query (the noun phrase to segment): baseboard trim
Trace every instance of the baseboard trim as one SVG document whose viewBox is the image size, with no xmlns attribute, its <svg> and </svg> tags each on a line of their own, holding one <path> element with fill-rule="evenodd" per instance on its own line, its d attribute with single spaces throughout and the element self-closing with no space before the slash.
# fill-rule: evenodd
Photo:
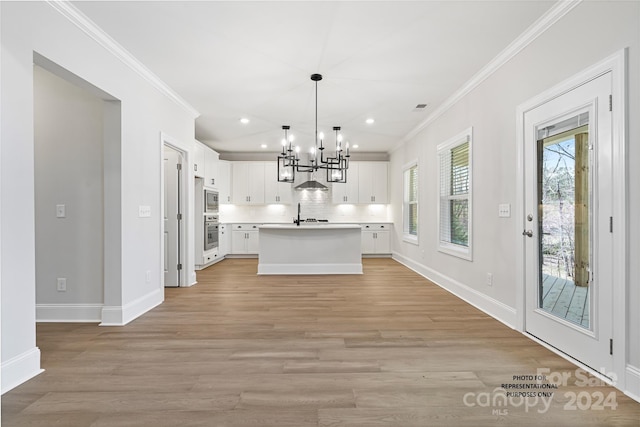
<svg viewBox="0 0 640 427">
<path fill-rule="evenodd" d="M 631 365 L 627 365 L 625 375 L 625 395 L 638 402 L 640 402 L 640 368 Z"/>
<path fill-rule="evenodd" d="M 161 304 L 164 300 L 164 289 L 158 289 L 131 302 L 123 306 L 104 306 L 102 309 L 102 322 L 99 326 L 123 326 L 134 320 L 155 307 Z"/>
<path fill-rule="evenodd" d="M 4 362 L 0 365 L 1 389 L 1 395 L 20 385 L 44 371 L 40 366 L 40 351 L 37 346 L 27 351 Z"/>
<path fill-rule="evenodd" d="M 505 304 L 490 297 L 424 265 L 416 262 L 398 253 L 394 252 L 392 258 L 412 270 L 475 307 L 509 327 L 515 329 L 517 324 L 516 319 L 516 309 Z"/>
<path fill-rule="evenodd" d="M 36 304 L 36 322 L 67 322 L 90 323 L 101 322 L 102 318 L 102 314 L 103 304 Z"/>
</svg>

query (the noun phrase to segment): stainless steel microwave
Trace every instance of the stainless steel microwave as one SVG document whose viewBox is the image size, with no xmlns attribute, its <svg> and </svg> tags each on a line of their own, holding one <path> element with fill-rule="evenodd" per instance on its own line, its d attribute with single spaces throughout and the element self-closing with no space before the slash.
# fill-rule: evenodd
<svg viewBox="0 0 640 427">
<path fill-rule="evenodd" d="M 205 213 L 218 213 L 219 207 L 219 195 L 217 191 L 209 190 L 204 190 L 204 199 Z"/>
</svg>

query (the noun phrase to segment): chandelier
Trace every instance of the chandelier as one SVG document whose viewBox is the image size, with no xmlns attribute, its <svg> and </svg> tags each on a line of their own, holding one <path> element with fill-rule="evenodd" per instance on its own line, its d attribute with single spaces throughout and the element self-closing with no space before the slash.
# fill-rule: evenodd
<svg viewBox="0 0 640 427">
<path fill-rule="evenodd" d="M 342 136 L 339 132 L 341 128 L 337 126 L 332 127 L 335 134 L 335 150 L 326 156 L 324 152 L 326 148 L 323 144 L 324 134 L 318 131 L 318 109 L 317 82 L 323 79 L 321 74 L 311 74 L 311 80 L 315 82 L 315 144 L 310 150 L 308 161 L 300 159 L 300 147 L 293 145 L 293 135 L 289 135 L 290 126 L 283 124 L 284 137 L 282 141 L 282 151 L 277 158 L 278 163 L 277 176 L 279 182 L 294 182 L 296 173 L 314 173 L 320 170 L 326 170 L 326 181 L 333 183 L 346 183 L 350 156 L 349 151 L 349 145 L 348 141 L 343 148 Z"/>
</svg>

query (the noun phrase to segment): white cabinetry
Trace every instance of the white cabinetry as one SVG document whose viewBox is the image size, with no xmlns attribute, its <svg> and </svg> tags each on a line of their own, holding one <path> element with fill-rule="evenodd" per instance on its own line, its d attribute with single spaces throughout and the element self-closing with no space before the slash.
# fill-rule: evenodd
<svg viewBox="0 0 640 427">
<path fill-rule="evenodd" d="M 204 178 L 205 164 L 205 150 L 209 149 L 202 144 L 196 141 L 194 145 L 194 176 Z"/>
<path fill-rule="evenodd" d="M 259 224 L 234 224 L 231 238 L 231 248 L 232 254 L 258 254 L 259 246 Z"/>
<path fill-rule="evenodd" d="M 264 177 L 265 199 L 265 204 L 273 203 L 290 204 L 292 201 L 292 183 L 277 182 L 277 162 L 264 162 Z"/>
<path fill-rule="evenodd" d="M 359 164 L 356 162 L 350 162 L 347 172 L 347 183 L 332 183 L 332 201 L 336 204 L 342 204 L 347 203 L 352 204 L 359 203 Z"/>
<path fill-rule="evenodd" d="M 242 205 L 257 204 L 265 204 L 264 189 L 264 162 L 232 162 L 232 192 L 231 197 L 234 204 Z"/>
<path fill-rule="evenodd" d="M 231 244 L 231 240 L 230 225 L 226 224 L 220 224 L 219 229 L 219 246 L 218 250 L 220 257 L 224 257 L 230 253 Z"/>
<path fill-rule="evenodd" d="M 218 160 L 217 165 L 218 166 L 217 171 L 218 176 L 217 179 L 217 186 L 219 193 L 219 204 L 231 204 L 231 162 L 223 160 Z"/>
<path fill-rule="evenodd" d="M 217 166 L 219 155 L 214 151 L 205 147 L 204 155 L 205 163 L 204 179 L 204 183 L 205 187 L 217 188 Z"/>
<path fill-rule="evenodd" d="M 359 203 L 368 204 L 384 204 L 388 203 L 388 162 L 359 162 L 359 167 L 358 176 L 359 186 L 358 190 L 359 196 Z"/>
<path fill-rule="evenodd" d="M 390 224 L 362 224 L 362 254 L 387 254 L 391 253 L 390 244 Z"/>
</svg>

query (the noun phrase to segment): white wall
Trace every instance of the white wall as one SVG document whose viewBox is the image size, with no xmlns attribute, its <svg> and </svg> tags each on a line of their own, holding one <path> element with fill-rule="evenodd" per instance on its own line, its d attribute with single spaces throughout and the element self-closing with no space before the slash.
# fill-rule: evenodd
<svg viewBox="0 0 640 427">
<path fill-rule="evenodd" d="M 61 318 L 57 316 L 67 304 L 88 308 L 93 305 L 93 320 L 99 321 L 104 296 L 103 283 L 104 258 L 103 219 L 103 131 L 104 117 L 103 100 L 38 66 L 34 66 L 34 122 L 36 258 L 36 299 L 38 320 L 85 320 L 71 316 Z M 67 292 L 58 292 L 56 284 L 56 278 L 67 278 Z M 57 204 L 65 204 L 66 215 L 63 219 L 56 216 Z"/>
<path fill-rule="evenodd" d="M 640 290 L 636 278 L 640 276 L 640 264 L 634 261 L 640 259 L 640 224 L 634 220 L 640 208 L 640 171 L 632 166 L 640 162 L 640 146 L 636 143 L 640 137 L 640 104 L 638 83 L 640 46 L 640 2 L 583 2 L 443 114 L 429 124 L 419 133 L 391 155 L 392 216 L 396 222 L 394 246 L 397 257 L 420 268 L 474 300 L 505 322 L 515 326 L 516 291 L 519 284 L 515 269 L 517 253 L 513 250 L 520 218 L 499 218 L 497 214 L 498 203 L 511 203 L 513 213 L 517 204 L 516 109 L 518 105 L 625 47 L 629 47 L 629 93 L 628 128 L 630 234 L 628 300 L 628 370 L 637 370 L 640 364 Z M 474 260 L 469 262 L 437 252 L 436 217 L 436 146 L 471 126 L 474 132 L 473 149 L 473 221 Z M 402 165 L 419 157 L 420 191 L 420 246 L 415 246 L 401 241 L 402 220 L 401 211 Z M 486 273 L 493 273 L 493 287 L 488 287 L 485 281 Z"/>
<path fill-rule="evenodd" d="M 0 73 L 2 122 L 1 134 L 2 152 L 1 176 L 2 292 L 2 392 L 6 391 L 40 372 L 39 355 L 35 340 L 34 147 L 33 59 L 36 52 L 121 101 L 121 128 L 118 160 L 105 155 L 105 187 L 109 197 L 117 199 L 108 206 L 121 205 L 115 215 L 105 216 L 105 226 L 110 227 L 106 243 L 105 263 L 114 265 L 105 281 L 105 308 L 102 322 L 121 324 L 129 321 L 162 301 L 160 237 L 161 217 L 161 131 L 192 146 L 195 112 L 176 102 L 103 46 L 49 5 L 42 2 L 1 2 L 2 60 Z M 138 218 L 139 205 L 152 206 L 152 218 Z M 152 271 L 151 281 L 145 281 L 146 270 Z M 106 106 L 106 117 L 117 111 Z M 113 135 L 104 135 L 109 139 L 118 139 Z"/>
</svg>

